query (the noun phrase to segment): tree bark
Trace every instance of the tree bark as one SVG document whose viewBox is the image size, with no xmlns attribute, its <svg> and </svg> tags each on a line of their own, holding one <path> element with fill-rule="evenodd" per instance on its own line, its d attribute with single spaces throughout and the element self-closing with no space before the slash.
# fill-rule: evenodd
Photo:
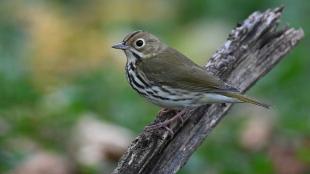
<svg viewBox="0 0 310 174">
<path fill-rule="evenodd" d="M 279 19 L 282 13 L 283 7 L 273 9 L 269 9 L 264 12 L 255 12 L 248 17 L 242 24 L 238 24 L 236 28 L 230 33 L 228 39 L 224 44 L 209 60 L 205 67 L 206 71 L 220 78 L 228 83 L 244 92 L 248 89 L 267 73 L 303 38 L 304 34 L 302 29 L 295 29 L 287 27 L 280 29 L 278 27 Z M 185 121 L 183 125 L 179 124 L 170 125 L 174 133 L 172 136 L 168 130 L 144 131 L 134 140 L 120 160 L 117 167 L 112 174 L 174 174 L 187 162 L 189 158 L 213 129 L 225 115 L 232 105 L 230 104 L 213 104 L 191 109 L 187 109 L 183 117 Z M 163 116 L 156 118 L 155 123 L 169 118 L 175 113 L 173 111 L 163 113 Z"/>
</svg>

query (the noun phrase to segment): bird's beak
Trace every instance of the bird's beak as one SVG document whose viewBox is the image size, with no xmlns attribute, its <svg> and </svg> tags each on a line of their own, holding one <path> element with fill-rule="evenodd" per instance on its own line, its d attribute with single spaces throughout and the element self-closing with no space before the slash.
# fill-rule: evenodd
<svg viewBox="0 0 310 174">
<path fill-rule="evenodd" d="M 124 42 L 122 42 L 112 45 L 112 48 L 116 49 L 120 49 L 125 50 L 129 48 L 127 45 L 126 46 Z"/>
</svg>

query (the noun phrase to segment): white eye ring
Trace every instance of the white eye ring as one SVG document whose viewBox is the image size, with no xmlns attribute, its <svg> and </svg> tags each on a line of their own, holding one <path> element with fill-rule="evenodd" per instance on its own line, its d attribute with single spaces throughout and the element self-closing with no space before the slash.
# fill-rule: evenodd
<svg viewBox="0 0 310 174">
<path fill-rule="evenodd" d="M 140 48 L 144 47 L 145 43 L 144 39 L 140 38 L 141 39 L 137 39 L 135 42 L 135 46 L 136 48 Z"/>
</svg>

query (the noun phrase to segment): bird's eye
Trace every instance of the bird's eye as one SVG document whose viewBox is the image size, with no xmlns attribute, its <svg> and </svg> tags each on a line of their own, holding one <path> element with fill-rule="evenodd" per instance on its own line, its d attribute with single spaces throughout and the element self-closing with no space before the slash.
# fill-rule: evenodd
<svg viewBox="0 0 310 174">
<path fill-rule="evenodd" d="M 141 48 L 145 45 L 145 41 L 142 39 L 138 39 L 135 43 L 135 44 L 137 48 Z"/>
</svg>

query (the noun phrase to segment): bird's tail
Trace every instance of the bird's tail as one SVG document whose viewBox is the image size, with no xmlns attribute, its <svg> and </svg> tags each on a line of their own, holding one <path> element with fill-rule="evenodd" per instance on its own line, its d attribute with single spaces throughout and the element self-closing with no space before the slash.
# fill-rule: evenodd
<svg viewBox="0 0 310 174">
<path fill-rule="evenodd" d="M 224 93 L 222 94 L 228 97 L 234 98 L 240 101 L 241 102 L 249 103 L 257 105 L 265 108 L 270 109 L 271 106 L 260 102 L 254 99 L 248 97 L 239 93 L 238 93 L 226 92 L 228 93 Z"/>
</svg>

